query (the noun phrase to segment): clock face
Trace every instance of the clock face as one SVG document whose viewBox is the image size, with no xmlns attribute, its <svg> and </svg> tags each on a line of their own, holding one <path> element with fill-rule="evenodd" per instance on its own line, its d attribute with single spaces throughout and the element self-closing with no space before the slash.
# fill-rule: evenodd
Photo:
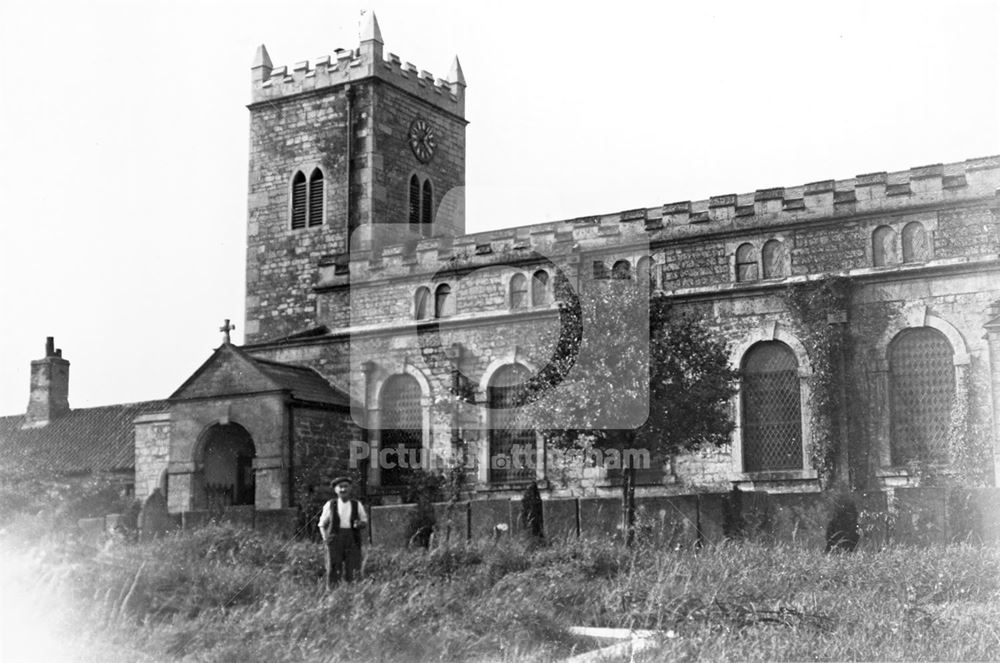
<svg viewBox="0 0 1000 663">
<path fill-rule="evenodd" d="M 417 118 L 411 123 L 408 136 L 411 149 L 418 160 L 422 163 L 428 163 L 433 157 L 436 147 L 436 141 L 435 136 L 431 127 L 426 121 L 421 118 Z"/>
</svg>

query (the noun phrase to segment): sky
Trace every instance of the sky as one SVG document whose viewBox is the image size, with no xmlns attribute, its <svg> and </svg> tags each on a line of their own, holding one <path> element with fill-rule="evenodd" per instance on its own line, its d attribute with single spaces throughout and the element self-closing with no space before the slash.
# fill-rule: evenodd
<svg viewBox="0 0 1000 663">
<path fill-rule="evenodd" d="M 1000 154 L 1000 4 L 986 1 L 746 2 L 708 0 L 652 5 L 628 0 L 601 3 L 539 2 L 271 2 L 216 0 L 37 2 L 13 0 L 0 5 L 0 58 L 5 78 L 0 102 L 0 415 L 25 411 L 32 360 L 44 355 L 44 337 L 52 335 L 71 363 L 70 402 L 74 408 L 168 397 L 222 342 L 218 328 L 227 317 L 236 323 L 233 341 L 242 343 L 250 69 L 257 44 L 265 43 L 276 67 L 357 47 L 362 11 L 376 11 L 387 51 L 443 78 L 457 53 L 467 80 L 467 229 L 478 231 L 750 191 Z"/>
</svg>

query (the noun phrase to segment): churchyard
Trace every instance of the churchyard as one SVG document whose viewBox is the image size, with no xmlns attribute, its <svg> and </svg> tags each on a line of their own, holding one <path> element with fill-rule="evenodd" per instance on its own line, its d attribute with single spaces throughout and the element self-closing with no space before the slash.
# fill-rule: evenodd
<svg viewBox="0 0 1000 663">
<path fill-rule="evenodd" d="M 431 547 L 367 546 L 363 581 L 325 593 L 322 588 L 322 550 L 315 541 L 282 537 L 229 522 L 169 532 L 149 541 L 127 532 L 90 539 L 41 515 L 8 519 L 2 529 L 2 660 L 90 661 L 562 661 L 610 644 L 574 634 L 579 626 L 652 630 L 651 646 L 634 660 L 996 660 L 1000 644 L 1000 548 L 978 543 L 860 545 L 856 551 L 824 553 L 821 547 L 778 541 L 747 529 L 743 539 L 725 538 L 699 546 L 677 529 L 659 532 L 641 522 L 634 546 L 624 547 L 612 536 L 555 536 L 550 540 L 531 539 L 515 530 L 431 542 Z"/>
</svg>

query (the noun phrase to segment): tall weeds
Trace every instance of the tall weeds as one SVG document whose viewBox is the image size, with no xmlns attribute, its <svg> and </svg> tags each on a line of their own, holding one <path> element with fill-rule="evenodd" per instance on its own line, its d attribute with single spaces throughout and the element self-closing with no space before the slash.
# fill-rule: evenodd
<svg viewBox="0 0 1000 663">
<path fill-rule="evenodd" d="M 790 548 L 732 543 L 701 550 L 661 549 L 651 541 L 629 550 L 607 542 L 575 542 L 545 546 L 511 540 L 442 546 L 425 551 L 368 550 L 363 581 L 323 592 L 321 551 L 316 544 L 276 539 L 228 527 L 210 527 L 145 544 L 112 543 L 98 550 L 58 538 L 29 550 L 2 542 L 21 570 L 2 579 L 5 595 L 48 597 L 46 624 L 86 660 L 283 661 L 554 660 L 595 645 L 571 636 L 567 627 L 578 625 L 655 629 L 663 636 L 649 659 L 834 660 L 864 659 L 975 660 L 997 658 L 1000 647 L 1000 551 L 965 546 L 827 555 Z"/>
</svg>

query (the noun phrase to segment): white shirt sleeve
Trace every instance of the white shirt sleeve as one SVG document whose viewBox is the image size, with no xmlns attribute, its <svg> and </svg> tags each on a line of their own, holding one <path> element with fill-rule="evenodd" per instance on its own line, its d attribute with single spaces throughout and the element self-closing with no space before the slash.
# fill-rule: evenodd
<svg viewBox="0 0 1000 663">
<path fill-rule="evenodd" d="M 364 523 L 368 523 L 368 517 L 364 507 L 359 501 L 358 503 L 358 517 L 359 521 Z"/>
<path fill-rule="evenodd" d="M 323 506 L 318 526 L 322 535 L 325 540 L 331 524 L 332 517 L 330 501 L 327 501 Z"/>
</svg>

